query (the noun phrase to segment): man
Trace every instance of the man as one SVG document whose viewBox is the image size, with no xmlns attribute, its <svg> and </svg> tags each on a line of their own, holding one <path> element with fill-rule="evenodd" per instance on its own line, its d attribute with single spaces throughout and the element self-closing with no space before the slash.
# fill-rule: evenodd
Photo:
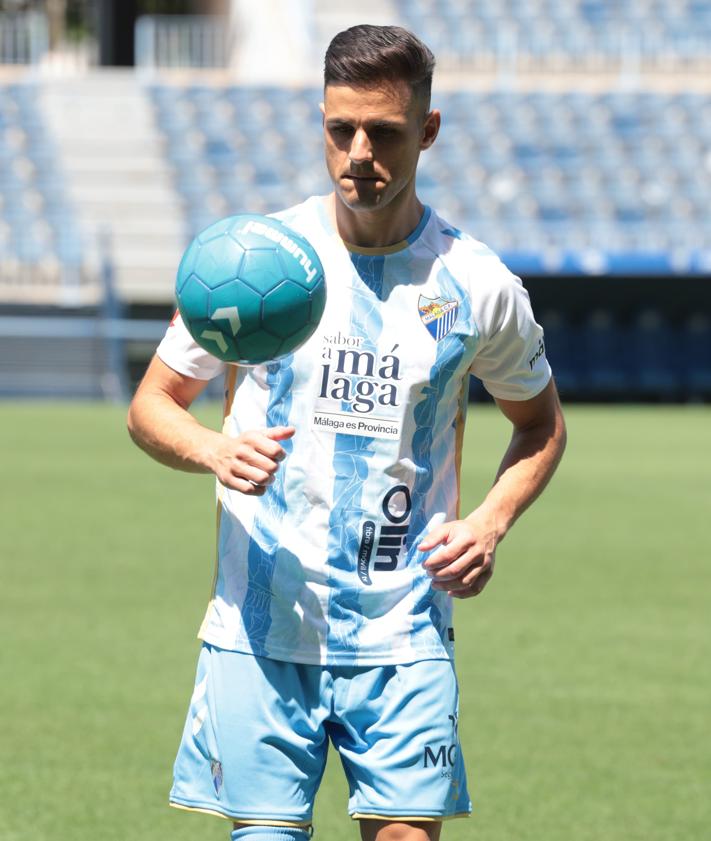
<svg viewBox="0 0 711 841">
<path fill-rule="evenodd" d="M 234 822 L 233 841 L 303 841 L 308 837 L 313 801 L 323 771 L 329 739 L 339 752 L 350 787 L 349 813 L 359 820 L 363 841 L 436 841 L 444 818 L 469 814 L 470 805 L 458 736 L 458 696 L 453 664 L 452 599 L 478 595 L 492 575 L 497 544 L 550 478 L 564 450 L 565 429 L 541 338 L 523 287 L 488 249 L 450 226 L 417 199 L 414 181 L 419 154 L 435 143 L 441 115 L 429 106 L 433 56 L 416 37 L 397 27 L 358 26 L 336 35 L 326 54 L 323 114 L 326 162 L 335 190 L 277 215 L 313 243 L 325 267 L 329 298 L 318 332 L 303 348 L 282 361 L 250 369 L 223 365 L 193 344 L 179 317 L 169 329 L 130 407 L 129 426 L 133 439 L 157 460 L 181 470 L 216 474 L 219 500 L 218 565 L 213 596 L 200 632 L 203 647 L 171 793 L 173 805 L 223 815 Z M 513 426 L 513 435 L 490 492 L 475 511 L 459 519 L 458 480 L 469 373 L 481 378 Z M 227 368 L 226 419 L 223 434 L 204 428 L 186 411 L 209 379 Z"/>
</svg>

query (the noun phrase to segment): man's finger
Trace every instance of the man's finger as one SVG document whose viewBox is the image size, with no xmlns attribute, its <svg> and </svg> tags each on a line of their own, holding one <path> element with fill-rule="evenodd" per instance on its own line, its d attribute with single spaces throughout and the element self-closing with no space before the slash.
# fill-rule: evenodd
<svg viewBox="0 0 711 841">
<path fill-rule="evenodd" d="M 286 456 L 286 452 L 278 442 L 292 437 L 295 431 L 293 427 L 275 427 L 256 434 L 255 438 L 251 443 L 255 451 L 275 461 L 282 461 Z"/>
<path fill-rule="evenodd" d="M 433 528 L 418 544 L 417 549 L 422 552 L 425 552 L 430 550 L 447 539 L 450 531 L 449 526 L 445 524 L 443 524 Z"/>
<path fill-rule="evenodd" d="M 435 569 L 441 569 L 464 557 L 470 550 L 466 540 L 462 537 L 453 536 L 450 542 L 440 546 L 423 564 L 424 568 L 429 572 Z"/>
<path fill-rule="evenodd" d="M 453 565 L 443 571 L 439 571 L 432 576 L 432 587 L 437 590 L 459 591 L 471 588 L 477 582 L 483 579 L 488 580 L 492 573 L 491 564 L 484 556 L 479 556 L 474 561 L 470 560 L 462 564 Z"/>
<path fill-rule="evenodd" d="M 492 576 L 493 572 L 493 568 L 489 566 L 480 571 L 482 572 L 473 583 L 460 589 L 451 589 L 448 594 L 456 598 L 468 598 L 476 596 L 480 594 Z"/>
<path fill-rule="evenodd" d="M 442 580 L 462 578 L 467 572 L 473 568 L 479 568 L 486 564 L 486 555 L 475 547 L 465 547 L 453 558 L 451 562 L 439 565 L 435 562 L 431 566 L 427 566 L 427 571 L 434 580 Z"/>
<path fill-rule="evenodd" d="M 226 487 L 249 496 L 261 496 L 266 492 L 267 486 L 254 483 L 242 478 L 231 476 L 221 483 Z"/>
<path fill-rule="evenodd" d="M 245 480 L 255 485 L 266 486 L 274 482 L 274 477 L 272 473 L 243 463 L 232 468 L 232 475 L 236 478 Z"/>
<path fill-rule="evenodd" d="M 272 427 L 265 429 L 264 434 L 269 438 L 275 441 L 285 440 L 291 438 L 295 433 L 295 427 L 291 426 L 278 426 L 276 427 Z"/>
</svg>

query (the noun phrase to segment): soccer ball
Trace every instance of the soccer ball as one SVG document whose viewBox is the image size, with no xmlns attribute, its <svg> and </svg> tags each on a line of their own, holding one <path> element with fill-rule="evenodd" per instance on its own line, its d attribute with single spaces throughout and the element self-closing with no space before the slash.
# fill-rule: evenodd
<svg viewBox="0 0 711 841">
<path fill-rule="evenodd" d="M 199 233 L 185 251 L 177 271 L 176 290 L 179 311 L 188 330 L 196 342 L 211 354 L 226 362 L 253 365 L 276 360 L 293 352 L 313 334 L 324 311 L 326 300 L 326 288 L 323 268 L 316 252 L 305 238 L 276 219 L 256 214 L 242 214 L 220 220 Z"/>
</svg>

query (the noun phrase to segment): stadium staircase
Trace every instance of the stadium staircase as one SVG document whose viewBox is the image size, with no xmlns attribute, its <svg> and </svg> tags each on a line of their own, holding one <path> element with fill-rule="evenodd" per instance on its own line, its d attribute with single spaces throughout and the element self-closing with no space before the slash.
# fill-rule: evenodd
<svg viewBox="0 0 711 841">
<path fill-rule="evenodd" d="M 133 72 L 116 71 L 91 73 L 80 77 L 49 79 L 43 87 L 43 103 L 46 119 L 57 144 L 73 202 L 88 234 L 89 248 L 98 252 L 89 256 L 98 258 L 102 249 L 108 249 L 108 256 L 114 267 L 114 283 L 117 295 L 124 300 L 166 303 L 172 300 L 175 269 L 185 245 L 180 200 L 172 184 L 172 177 L 144 90 Z"/>
</svg>

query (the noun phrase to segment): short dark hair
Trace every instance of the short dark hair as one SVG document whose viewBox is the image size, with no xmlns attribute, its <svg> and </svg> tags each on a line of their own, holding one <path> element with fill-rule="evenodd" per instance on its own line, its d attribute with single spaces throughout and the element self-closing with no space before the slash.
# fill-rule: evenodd
<svg viewBox="0 0 711 841">
<path fill-rule="evenodd" d="M 429 107 L 435 59 L 430 49 L 411 32 L 399 26 L 378 26 L 365 24 L 352 27 L 337 34 L 332 40 L 326 52 L 324 68 L 324 85 L 337 84 L 372 86 L 384 81 L 390 82 L 401 81 L 407 82 L 415 94 L 423 98 Z"/>
</svg>

